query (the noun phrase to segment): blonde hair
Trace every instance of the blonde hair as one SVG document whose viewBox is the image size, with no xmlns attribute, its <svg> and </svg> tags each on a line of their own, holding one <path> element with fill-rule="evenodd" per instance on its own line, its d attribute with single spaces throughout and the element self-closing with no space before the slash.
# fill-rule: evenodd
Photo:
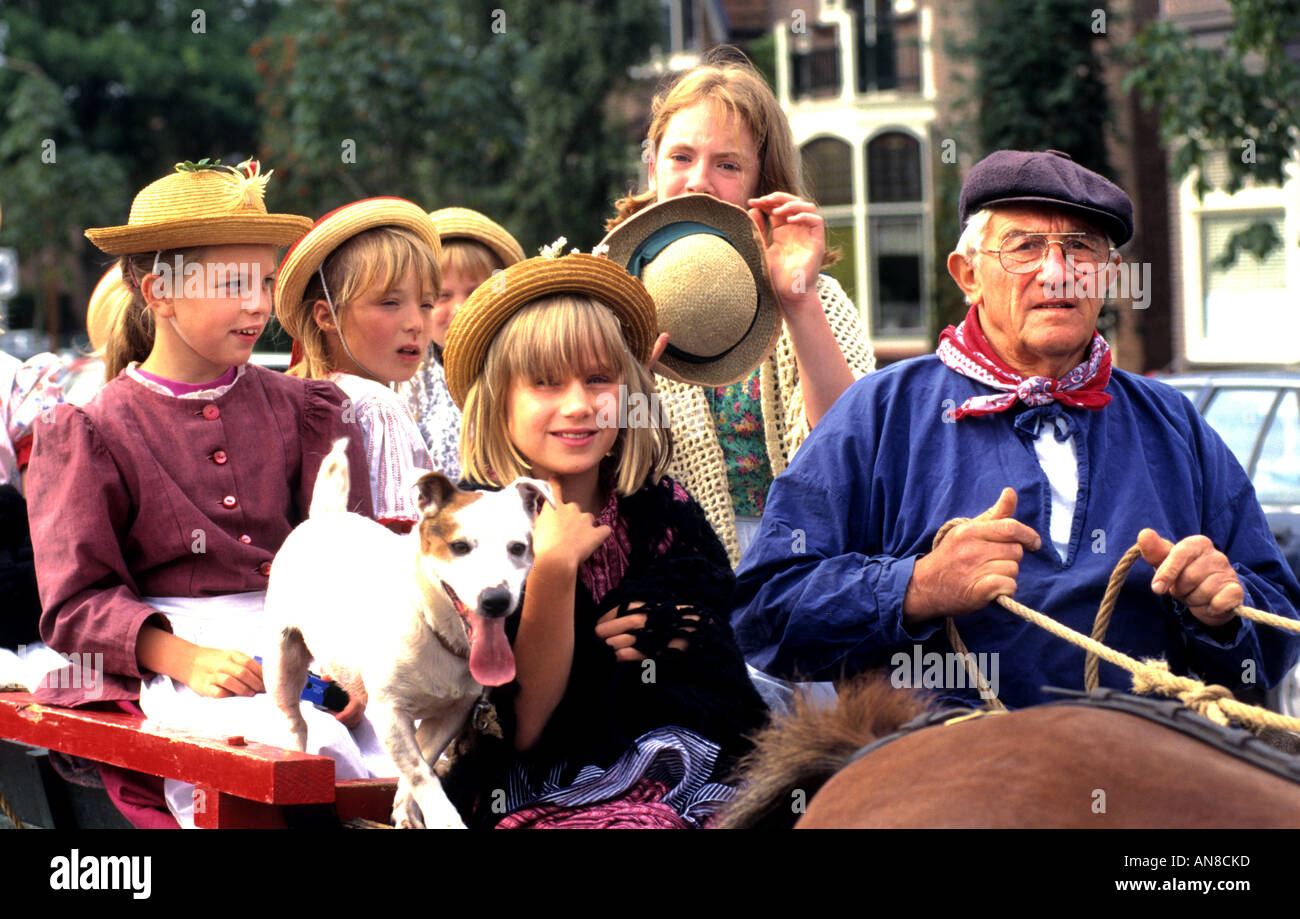
<svg viewBox="0 0 1300 919">
<path fill-rule="evenodd" d="M 112 293 L 104 308 L 110 312 L 104 344 L 95 354 L 103 359 L 105 367 L 105 382 L 111 381 L 132 362 L 143 362 L 150 354 L 154 346 L 156 330 L 155 317 L 142 292 L 142 283 L 145 277 L 153 272 L 156 264 L 184 266 L 191 259 L 201 259 L 207 247 L 193 247 L 121 256 L 118 264 L 124 284 Z"/>
<path fill-rule="evenodd" d="M 349 304 L 367 291 L 377 287 L 384 290 L 392 289 L 411 270 L 415 271 L 423 289 L 431 291 L 435 299 L 441 285 L 441 268 L 429 247 L 409 229 L 393 226 L 382 226 L 366 230 L 351 237 L 334 249 L 324 260 L 322 268 L 337 321 L 341 325 Z M 296 310 L 303 359 L 288 370 L 290 374 L 311 379 L 322 378 L 334 368 L 327 346 L 327 335 L 314 318 L 314 303 L 326 299 L 320 271 L 313 272 L 304 290 L 301 302 L 289 308 Z"/>
<path fill-rule="evenodd" d="M 802 198 L 808 197 L 802 181 L 800 161 L 787 117 L 764 78 L 738 50 L 724 46 L 712 50 L 701 64 L 685 72 L 654 98 L 648 137 L 656 156 L 670 119 L 682 110 L 705 101 L 719 107 L 749 129 L 756 147 L 759 168 L 756 197 L 782 190 Z M 656 200 L 656 192 L 648 191 L 640 194 L 630 194 L 616 202 L 617 215 L 607 221 L 606 230 L 611 229 Z"/>
<path fill-rule="evenodd" d="M 462 237 L 443 238 L 441 266 L 443 277 L 453 272 L 464 278 L 479 278 L 479 283 L 491 276 L 494 271 L 502 270 L 506 267 L 495 253 L 485 245 L 474 240 Z"/>
<path fill-rule="evenodd" d="M 489 346 L 482 369 L 470 387 L 465 402 L 460 438 L 463 472 L 469 479 L 486 484 L 503 484 L 531 472 L 531 462 L 521 454 L 508 435 L 508 397 L 515 380 L 561 379 L 596 360 L 623 384 L 629 399 L 644 398 L 649 406 L 659 405 L 652 377 L 627 348 L 616 316 L 600 302 L 580 295 L 559 294 L 532 301 L 507 320 Z M 608 475 L 616 492 L 624 497 L 666 474 L 673 447 L 667 419 L 652 411 L 650 426 L 622 427 L 610 455 L 602 463 L 602 475 Z"/>
</svg>

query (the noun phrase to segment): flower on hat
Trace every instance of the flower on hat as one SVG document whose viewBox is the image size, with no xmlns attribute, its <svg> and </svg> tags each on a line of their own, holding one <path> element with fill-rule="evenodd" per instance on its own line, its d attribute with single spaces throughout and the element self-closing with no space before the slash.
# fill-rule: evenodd
<svg viewBox="0 0 1300 919">
<path fill-rule="evenodd" d="M 556 258 L 560 256 L 563 248 L 567 241 L 567 237 L 561 236 L 549 245 L 541 247 L 539 251 L 541 257 L 546 258 Z"/>
<path fill-rule="evenodd" d="M 254 206 L 263 200 L 266 185 L 274 170 L 261 174 L 260 162 L 254 158 L 249 158 L 234 166 L 223 164 L 219 158 L 204 158 L 196 162 L 188 161 L 176 163 L 174 167 L 177 173 L 189 172 L 212 171 L 217 172 L 228 178 L 233 196 L 240 206 L 249 207 Z"/>
</svg>

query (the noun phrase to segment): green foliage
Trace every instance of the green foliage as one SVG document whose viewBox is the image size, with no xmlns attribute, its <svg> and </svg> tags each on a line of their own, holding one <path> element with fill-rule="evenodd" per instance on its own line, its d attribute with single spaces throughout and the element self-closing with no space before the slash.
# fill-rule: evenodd
<svg viewBox="0 0 1300 919">
<path fill-rule="evenodd" d="M 1208 167 L 1212 157 L 1226 152 L 1227 173 L 1221 189 L 1231 194 L 1241 189 L 1249 176 L 1257 185 L 1283 185 L 1286 165 L 1296 156 L 1298 139 L 1294 128 L 1300 120 L 1300 62 L 1287 57 L 1287 48 L 1300 42 L 1300 0 L 1229 0 L 1234 21 L 1223 47 L 1199 47 L 1187 33 L 1166 19 L 1150 24 L 1129 48 L 1134 65 L 1123 85 L 1126 91 L 1137 91 L 1146 107 L 1159 109 L 1162 140 L 1171 151 L 1170 174 L 1179 179 L 1192 174 L 1198 199 L 1214 187 Z M 1281 241 L 1269 225 L 1255 224 L 1232 236 L 1216 265 L 1227 268 L 1243 249 L 1264 258 Z"/>
<path fill-rule="evenodd" d="M 1106 4 L 1097 0 L 968 0 L 975 37 L 959 46 L 959 52 L 975 61 L 974 100 L 977 111 L 977 142 L 983 154 L 999 149 L 1062 150 L 1087 167 L 1103 174 L 1110 173 L 1105 146 L 1105 130 L 1111 119 L 1098 44 L 1106 35 L 1093 30 L 1099 13 L 1106 15 Z"/>
<path fill-rule="evenodd" d="M 414 0 L 397 0 L 383 4 L 343 0 L 327 4 L 294 2 L 271 36 L 252 49 L 265 84 L 261 99 L 266 118 L 263 149 L 269 165 L 279 169 L 280 184 L 270 192 L 295 212 L 317 214 L 362 196 L 405 196 L 430 209 L 458 204 L 482 210 L 505 224 L 529 251 L 563 233 L 585 249 L 599 239 L 601 223 L 620 187 L 627 155 L 618 127 L 605 111 L 610 92 L 621 84 L 628 67 L 645 57 L 657 24 L 657 6 L 650 0 L 529 4 L 517 8 L 479 0 L 451 7 Z"/>
</svg>

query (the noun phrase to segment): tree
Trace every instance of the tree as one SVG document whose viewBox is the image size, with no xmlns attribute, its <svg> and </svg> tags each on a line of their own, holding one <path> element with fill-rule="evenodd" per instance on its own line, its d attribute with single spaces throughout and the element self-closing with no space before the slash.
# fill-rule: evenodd
<svg viewBox="0 0 1300 919">
<path fill-rule="evenodd" d="M 1086 167 L 1104 175 L 1110 174 L 1104 136 L 1111 119 L 1102 63 L 1095 46 L 1106 37 L 1096 24 L 1105 22 L 1106 4 L 1092 0 L 974 0 L 971 9 L 976 35 L 960 49 L 975 62 L 976 139 L 984 154 L 999 149 L 1062 150 Z"/>
<path fill-rule="evenodd" d="M 19 249 L 21 262 L 40 264 L 39 280 L 48 328 L 57 332 L 58 314 L 53 308 L 58 292 L 76 292 L 69 302 L 83 303 L 98 274 L 86 277 L 87 256 L 99 260 L 81 234 L 85 227 L 125 223 L 132 192 L 166 173 L 176 161 L 252 150 L 259 121 L 254 99 L 256 77 L 246 49 L 281 7 L 277 0 L 206 0 L 201 10 L 163 0 L 6 0 L 0 33 L 0 184 L 5 213 L 0 238 Z"/>
<path fill-rule="evenodd" d="M 1300 120 L 1300 63 L 1288 57 L 1287 50 L 1300 42 L 1300 0 L 1229 0 L 1234 22 L 1222 48 L 1199 47 L 1185 31 L 1165 19 L 1152 23 L 1136 38 L 1131 49 L 1134 67 L 1124 82 L 1125 91 L 1139 91 L 1145 106 L 1159 108 L 1162 141 L 1171 151 L 1170 173 L 1178 180 L 1192 174 L 1198 200 L 1214 186 L 1207 165 L 1210 159 L 1226 152 L 1227 175 L 1219 187 L 1231 194 L 1241 189 L 1248 178 L 1261 185 L 1283 185 L 1286 167 L 1296 156 L 1300 137 L 1295 129 Z M 1270 223 L 1259 222 L 1231 235 L 1216 267 L 1228 267 L 1244 249 L 1262 260 L 1282 241 Z"/>
<path fill-rule="evenodd" d="M 298 212 L 319 213 L 359 197 L 384 194 L 407 197 L 429 208 L 462 204 L 485 211 L 512 230 L 528 252 L 562 234 L 578 245 L 593 245 L 626 170 L 627 146 L 605 106 L 630 66 L 646 56 L 657 27 L 656 4 L 647 0 L 526 4 L 517 9 L 481 0 L 451 7 L 413 0 L 377 4 L 343 0 L 327 4 L 296 2 L 272 35 L 253 48 L 265 84 L 261 99 L 267 117 L 263 148 L 269 161 L 285 170 L 281 193 Z"/>
</svg>

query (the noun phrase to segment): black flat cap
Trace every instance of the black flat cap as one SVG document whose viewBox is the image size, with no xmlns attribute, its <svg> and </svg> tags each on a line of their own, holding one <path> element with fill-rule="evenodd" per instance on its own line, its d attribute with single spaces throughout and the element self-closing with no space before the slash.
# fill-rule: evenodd
<svg viewBox="0 0 1300 919">
<path fill-rule="evenodd" d="M 959 216 L 963 228 L 971 215 L 986 207 L 1017 203 L 1042 203 L 1081 211 L 1101 225 L 1118 247 L 1133 236 L 1133 211 L 1131 199 L 1122 189 L 1104 177 L 1074 162 L 1068 154 L 1053 150 L 1042 152 L 1000 150 L 989 155 L 972 168 L 964 181 L 959 201 Z"/>
</svg>

